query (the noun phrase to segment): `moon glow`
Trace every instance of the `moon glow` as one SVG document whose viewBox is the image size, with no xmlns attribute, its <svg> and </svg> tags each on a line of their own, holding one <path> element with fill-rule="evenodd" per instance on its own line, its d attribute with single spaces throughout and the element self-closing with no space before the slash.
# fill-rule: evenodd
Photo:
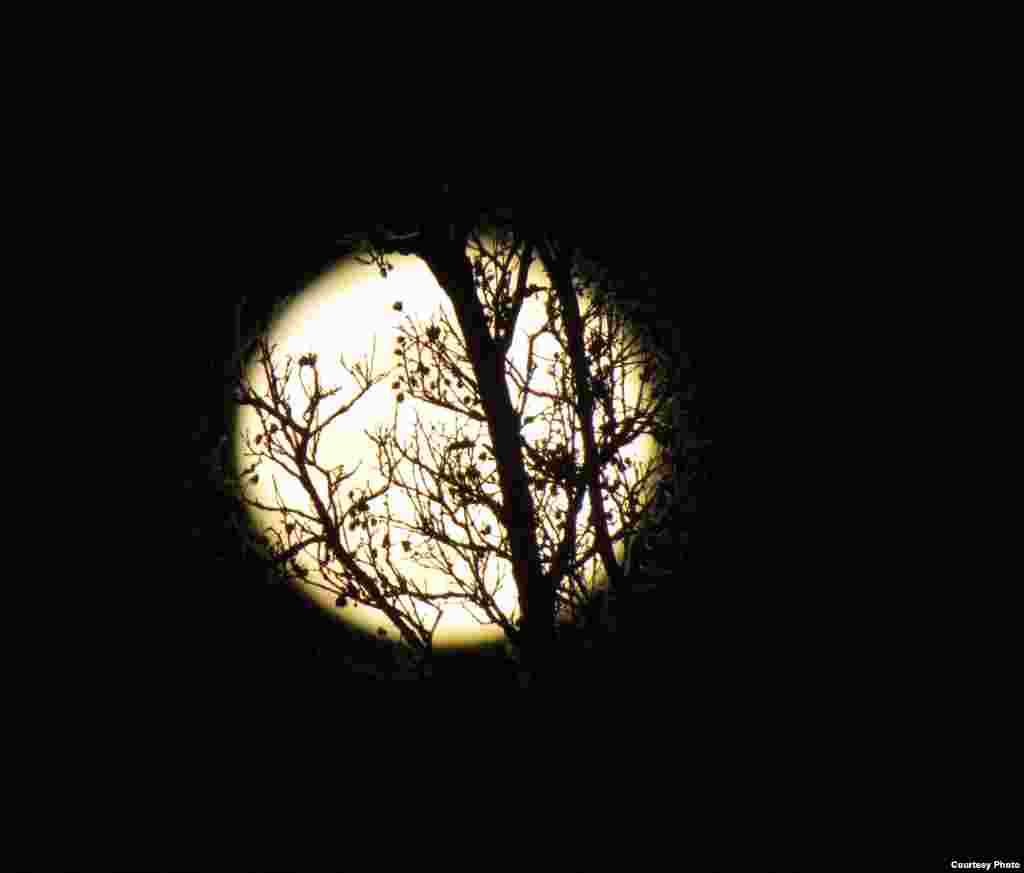
<svg viewBox="0 0 1024 873">
<path fill-rule="evenodd" d="M 334 499 L 343 500 L 351 490 L 380 488 L 388 481 L 379 469 L 378 448 L 367 436 L 392 427 L 399 446 L 409 446 L 419 436 L 421 457 L 427 460 L 424 431 L 435 432 L 438 449 L 455 439 L 472 441 L 475 458 L 489 439 L 486 424 L 409 397 L 397 404 L 393 382 L 403 370 L 393 350 L 401 328 L 422 334 L 427 324 L 440 324 L 442 312 L 456 331 L 458 323 L 451 303 L 421 259 L 394 255 L 387 259 L 395 266 L 385 279 L 375 267 L 348 258 L 307 286 L 281 309 L 266 333 L 273 352 L 274 372 L 282 377 L 289 356 L 294 366 L 283 391 L 297 420 L 306 407 L 313 380 L 311 369 L 297 365 L 301 356 L 314 353 L 322 391 L 340 390 L 320 403 L 317 419 L 324 420 L 356 396 L 360 387 L 344 366 L 366 365 L 372 378 L 390 374 L 325 428 L 315 459 L 325 470 L 344 464 L 345 474 L 358 470 Z M 505 634 L 476 607 L 447 599 L 434 638 L 435 647 L 446 648 L 477 645 L 502 640 Z M 438 592 L 455 590 L 448 572 L 422 565 L 428 538 L 392 525 L 389 555 L 397 570 Z M 245 495 L 265 505 L 278 505 L 278 493 L 284 506 L 315 514 L 312 502 L 298 479 L 267 458 L 262 458 L 256 483 L 246 482 Z M 297 589 L 328 614 L 367 633 L 399 640 L 397 629 L 382 612 L 365 604 L 336 607 L 337 593 L 297 581 Z M 525 376 L 530 335 L 536 335 L 546 320 L 546 290 L 524 300 L 507 361 Z M 484 582 L 505 615 L 513 615 L 518 600 L 510 563 L 492 554 L 484 569 Z M 532 390 L 558 395 L 557 380 L 546 372 L 560 346 L 550 333 L 537 334 L 532 348 L 538 365 L 529 384 Z M 245 405 L 236 417 L 235 458 L 240 471 L 252 462 L 244 442 L 262 432 L 256 410 Z M 522 433 L 529 442 L 544 439 L 549 427 L 542 414 L 552 402 L 530 394 L 524 407 Z M 386 495 L 391 518 L 414 526 L 418 511 L 407 492 L 395 484 Z M 638 465 L 653 455 L 654 441 L 645 435 L 622 450 L 621 457 Z M 363 532 L 342 531 L 342 541 L 373 576 Z M 282 514 L 250 507 L 250 522 L 260 532 L 271 526 L 284 536 Z M 478 530 L 489 524 L 488 542 L 499 544 L 502 528 L 489 509 L 479 505 L 472 515 Z M 485 491 L 501 500 L 492 457 L 479 464 Z M 314 555 L 301 553 L 296 562 L 308 571 L 307 581 L 333 586 L 320 572 Z M 473 579 L 470 567 L 453 549 L 434 543 L 445 554 L 458 578 Z M 638 372 L 630 371 L 623 382 L 626 402 L 634 406 L 643 394 Z M 261 366 L 253 362 L 246 371 L 247 382 L 262 397 L 269 387 Z M 424 486 L 423 476 L 408 461 L 398 467 L 403 482 Z M 529 282 L 547 288 L 551 282 L 537 260 L 531 263 Z M 603 584 L 603 569 L 594 557 L 585 574 L 592 584 Z M 578 530 L 584 531 L 589 515 L 589 498 L 584 498 Z M 327 482 L 322 475 L 313 482 L 326 502 Z M 517 407 L 522 394 L 510 377 L 510 394 Z M 599 403 L 595 412 L 595 428 L 604 420 Z M 370 508 L 380 513 L 384 498 L 377 498 Z M 581 311 L 586 314 L 589 299 L 581 294 Z M 429 626 L 434 613 L 421 607 Z M 403 540 L 409 543 L 408 555 L 398 544 Z M 378 549 L 383 529 L 374 535 Z M 624 545 L 615 544 L 620 560 Z"/>
</svg>

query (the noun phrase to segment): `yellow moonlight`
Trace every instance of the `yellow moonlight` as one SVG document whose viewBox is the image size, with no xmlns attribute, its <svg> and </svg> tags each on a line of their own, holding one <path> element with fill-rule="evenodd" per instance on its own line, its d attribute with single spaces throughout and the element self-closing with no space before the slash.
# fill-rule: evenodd
<svg viewBox="0 0 1024 873">
<path fill-rule="evenodd" d="M 418 419 L 420 450 L 425 451 L 424 432 L 435 426 L 438 448 L 455 439 L 472 441 L 477 448 L 491 441 L 482 423 L 409 397 L 399 404 L 392 383 L 401 370 L 393 351 L 401 329 L 422 333 L 427 325 L 442 323 L 442 313 L 457 330 L 453 307 L 424 262 L 416 257 L 389 256 L 394 268 L 384 279 L 376 268 L 350 259 L 338 263 L 281 308 L 266 335 L 273 351 L 274 371 L 282 379 L 289 356 L 294 364 L 284 392 L 297 418 L 306 407 L 312 384 L 312 370 L 296 365 L 300 357 L 314 352 L 322 390 L 341 389 L 321 404 L 317 418 L 325 419 L 356 396 L 360 387 L 345 367 L 366 366 L 373 378 L 390 374 L 326 427 L 315 457 L 325 470 L 343 464 L 346 472 L 359 471 L 343 485 L 345 491 L 380 488 L 387 480 L 379 469 L 378 450 L 368 435 L 391 428 L 401 447 L 416 441 Z M 460 647 L 502 640 L 504 634 L 475 607 L 447 599 L 433 640 L 438 648 Z M 401 573 L 424 583 L 432 592 L 454 591 L 449 573 L 422 564 L 424 536 L 392 527 L 389 558 Z M 279 506 L 278 493 L 284 506 L 310 512 L 313 504 L 298 480 L 265 457 L 259 465 L 257 484 L 247 484 L 245 495 L 265 505 Z M 395 627 L 382 612 L 365 605 L 336 607 L 336 594 L 310 584 L 296 583 L 301 592 L 334 617 L 375 635 L 382 627 L 389 639 L 400 639 Z M 507 360 L 521 374 L 525 374 L 530 339 L 546 321 L 546 290 L 525 300 Z M 492 555 L 486 566 L 485 583 L 506 616 L 516 614 L 518 597 L 509 563 Z M 546 369 L 559 347 L 551 333 L 541 333 L 534 338 L 533 351 L 539 365 L 530 384 L 540 392 L 559 393 Z M 244 442 L 260 432 L 258 413 L 248 405 L 239 411 L 234 441 L 236 461 L 242 470 L 252 463 Z M 414 502 L 403 488 L 393 486 L 387 494 L 391 516 L 413 526 L 417 516 Z M 622 457 L 636 464 L 653 456 L 654 441 L 645 436 L 622 450 Z M 255 528 L 283 530 L 281 514 L 253 508 L 249 515 Z M 267 378 L 258 362 L 250 364 L 245 377 L 258 395 L 267 391 Z M 328 584 L 318 571 L 315 555 L 300 554 L 298 563 L 310 573 L 306 581 Z M 643 390 L 637 373 L 630 372 L 623 386 L 629 403 L 636 404 Z M 528 441 L 542 439 L 549 426 L 542 416 L 521 431 Z M 522 421 L 549 408 L 550 400 L 528 396 Z M 471 579 L 469 566 L 452 550 L 442 547 L 455 573 Z M 550 280 L 535 259 L 530 270 L 529 281 L 546 289 Z M 490 523 L 496 546 L 502 529 L 482 506 L 479 524 Z M 587 578 L 603 585 L 603 574 L 596 559 L 588 568 Z M 482 486 L 501 501 L 496 476 Z M 402 476 L 407 483 L 415 482 L 413 466 L 406 461 Z M 360 540 L 345 530 L 342 538 L 355 552 Z M 589 515 L 588 498 L 579 513 L 581 532 Z M 517 406 L 522 394 L 510 378 L 511 399 Z M 410 542 L 409 554 L 396 547 L 401 539 Z M 581 307 L 587 311 L 587 296 L 581 296 Z M 321 494 L 326 495 L 326 482 L 319 482 Z M 598 411 L 595 427 L 604 419 Z M 511 283 L 517 281 L 513 265 Z"/>
</svg>

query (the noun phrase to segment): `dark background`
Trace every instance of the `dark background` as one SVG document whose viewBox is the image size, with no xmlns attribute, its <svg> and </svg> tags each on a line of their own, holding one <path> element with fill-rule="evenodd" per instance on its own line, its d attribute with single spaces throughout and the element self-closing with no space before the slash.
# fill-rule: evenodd
<svg viewBox="0 0 1024 873">
<path fill-rule="evenodd" d="M 578 713 L 578 723 L 608 710 L 626 745 L 596 756 L 628 766 L 643 749 L 711 774 L 737 760 L 787 766 L 788 754 L 808 769 L 854 767 L 874 744 L 900 750 L 919 742 L 924 714 L 950 702 L 958 714 L 980 712 L 997 695 L 985 693 L 979 655 L 971 662 L 920 644 L 924 632 L 907 622 L 906 589 L 885 565 L 869 575 L 850 573 L 843 550 L 817 548 L 802 528 L 828 509 L 786 497 L 793 455 L 817 465 L 821 447 L 808 445 L 802 423 L 774 403 L 793 388 L 780 377 L 783 341 L 798 340 L 771 321 L 749 313 L 807 290 L 789 280 L 795 265 L 808 269 L 779 239 L 775 252 L 758 245 L 752 226 L 757 192 L 695 194 L 689 185 L 612 189 L 530 199 L 555 229 L 570 226 L 583 246 L 622 274 L 657 288 L 656 307 L 692 366 L 698 396 L 692 418 L 697 434 L 712 439 L 720 383 L 734 392 L 738 375 L 752 386 L 729 401 L 748 427 L 741 438 L 762 470 L 725 477 L 730 502 L 714 497 L 711 449 L 699 459 L 696 512 L 686 521 L 691 540 L 676 577 L 638 608 L 614 645 L 589 654 L 557 703 L 557 711 Z M 234 533 L 223 525 L 231 507 L 207 486 L 199 459 L 227 428 L 223 368 L 232 352 L 235 304 L 243 295 L 257 307 L 298 289 L 336 257 L 335 239 L 345 231 L 409 214 L 409 192 L 381 190 L 355 206 L 339 191 L 314 197 L 268 198 L 241 184 L 204 198 L 190 231 L 166 251 L 182 276 L 175 292 L 175 385 L 186 384 L 177 421 L 181 436 L 167 457 L 186 456 L 180 498 L 151 530 L 145 572 L 131 571 L 133 599 L 121 601 L 114 655 L 102 683 L 113 690 L 130 723 L 131 741 L 146 745 L 155 728 L 164 749 L 178 745 L 213 761 L 225 749 L 245 748 L 245 766 L 266 760 L 250 738 L 291 750 L 286 765 L 318 767 L 360 758 L 349 738 L 380 730 L 390 716 L 462 723 L 452 747 L 461 750 L 466 729 L 486 746 L 496 725 L 520 718 L 508 704 L 515 680 L 486 660 L 466 658 L 432 683 L 391 682 L 374 673 L 375 651 L 286 589 L 267 587 L 259 564 L 239 553 Z M 871 535 L 871 516 L 854 510 L 846 548 Z M 576 764 L 578 734 L 567 745 L 552 745 L 551 766 Z M 557 742 L 567 731 L 545 723 L 530 739 Z M 96 705 L 95 678 L 83 676 L 83 712 Z M 342 750 L 320 739 L 338 726 Z M 814 469 L 826 477 L 838 462 L 833 457 Z M 480 196 L 483 204 L 515 202 L 515 198 Z M 829 297 L 815 286 L 815 300 Z"/>
</svg>

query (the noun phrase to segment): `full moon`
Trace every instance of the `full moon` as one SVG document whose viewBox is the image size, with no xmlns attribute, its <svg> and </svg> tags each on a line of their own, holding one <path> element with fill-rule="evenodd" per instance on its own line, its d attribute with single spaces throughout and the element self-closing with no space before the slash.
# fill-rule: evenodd
<svg viewBox="0 0 1024 873">
<path fill-rule="evenodd" d="M 266 332 L 277 376 L 283 379 L 287 360 L 292 359 L 291 374 L 283 390 L 297 421 L 306 408 L 313 383 L 312 368 L 299 366 L 299 358 L 314 353 L 321 391 L 339 390 L 321 403 L 314 425 L 353 401 L 361 387 L 349 370 L 361 365 L 372 379 L 387 376 L 324 428 L 315 459 L 324 470 L 344 465 L 345 474 L 355 472 L 335 498 L 343 501 L 350 491 L 380 489 L 388 480 L 381 470 L 378 447 L 370 437 L 385 428 L 401 447 L 417 443 L 422 458 L 429 459 L 425 434 L 433 434 L 437 452 L 456 439 L 470 442 L 477 453 L 490 441 L 486 425 L 467 416 L 408 396 L 398 403 L 394 383 L 404 371 L 394 352 L 399 335 L 423 334 L 428 326 L 446 323 L 459 330 L 453 307 L 426 264 L 415 256 L 388 256 L 395 269 L 382 278 L 378 268 L 349 258 L 338 263 L 282 306 Z M 402 574 L 420 581 L 432 592 L 457 591 L 451 576 L 472 580 L 472 570 L 453 548 L 437 544 L 451 565 L 450 573 L 423 559 L 427 542 L 424 535 L 404 529 L 398 522 L 415 525 L 418 507 L 410 488 L 392 485 L 387 494 L 388 512 L 392 520 L 387 557 Z M 551 334 L 539 331 L 547 318 L 545 303 L 550 282 L 539 262 L 532 262 L 528 281 L 545 289 L 524 300 L 507 360 L 518 374 L 526 374 L 532 336 L 536 368 L 529 386 L 539 394 L 559 394 L 553 370 L 560 346 Z M 300 553 L 297 562 L 309 575 L 293 585 L 327 614 L 367 633 L 397 641 L 400 634 L 383 612 L 363 604 L 338 607 L 334 585 L 319 571 L 315 553 Z M 501 641 L 505 635 L 476 606 L 445 599 L 433 640 L 438 648 L 466 647 Z M 313 503 L 297 478 L 265 456 L 258 467 L 256 483 L 246 478 L 245 495 L 260 504 L 313 512 Z M 505 615 L 517 615 L 518 599 L 510 563 L 493 555 L 484 567 L 484 583 Z M 233 452 L 240 471 L 252 464 L 252 441 L 262 430 L 257 412 L 251 406 L 241 406 L 236 421 Z M 553 402 L 530 393 L 524 406 L 522 434 L 529 441 L 543 440 L 550 426 L 543 415 Z M 638 467 L 654 455 L 655 442 L 645 435 L 623 449 L 620 456 Z M 285 537 L 282 514 L 250 507 L 250 521 L 259 532 L 271 528 Z M 644 394 L 638 370 L 618 375 L 628 403 L 636 405 Z M 481 505 L 474 522 L 499 544 L 502 529 L 490 511 Z M 248 363 L 245 377 L 254 391 L 262 397 L 269 385 L 260 362 Z M 604 572 L 596 558 L 588 564 L 586 575 L 592 585 L 604 585 Z M 341 531 L 343 541 L 359 559 L 362 532 Z M 406 484 L 424 483 L 411 462 L 397 468 Z M 482 488 L 501 502 L 496 475 L 484 477 Z M 522 395 L 513 377 L 509 377 L 510 394 L 517 409 Z M 589 500 L 585 498 L 578 519 L 581 533 L 589 516 Z M 484 452 L 479 469 L 486 474 L 495 464 Z M 323 477 L 315 484 L 326 501 L 327 485 Z M 380 549 L 384 527 L 370 536 Z M 587 314 L 588 297 L 580 296 L 582 313 Z M 594 427 L 604 421 L 599 404 Z M 380 512 L 383 498 L 378 498 L 371 509 Z M 514 287 L 516 275 L 514 263 L 510 277 Z M 615 545 L 621 561 L 623 544 Z M 427 607 L 428 626 L 434 617 Z"/>
</svg>

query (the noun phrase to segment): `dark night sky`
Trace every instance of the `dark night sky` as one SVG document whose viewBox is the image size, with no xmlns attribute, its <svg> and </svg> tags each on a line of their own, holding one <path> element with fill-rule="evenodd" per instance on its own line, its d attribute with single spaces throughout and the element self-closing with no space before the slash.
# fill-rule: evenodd
<svg viewBox="0 0 1024 873">
<path fill-rule="evenodd" d="M 238 556 L 233 536 L 222 531 L 228 504 L 206 488 L 196 459 L 224 430 L 223 366 L 233 349 L 233 317 L 238 299 L 269 302 L 293 291 L 331 262 L 340 233 L 403 211 L 397 194 L 392 207 L 307 210 L 262 204 L 254 194 L 250 201 L 209 204 L 202 226 L 188 245 L 188 282 L 180 296 L 190 384 L 183 421 L 188 459 L 182 516 L 172 520 L 182 533 L 176 584 L 164 584 L 144 615 L 133 605 L 125 611 L 135 639 L 131 659 L 114 659 L 129 688 L 148 689 L 155 711 L 203 721 L 196 743 L 205 743 L 206 723 L 224 723 L 225 742 L 233 743 L 259 718 L 296 743 L 296 760 L 308 755 L 303 716 L 313 706 L 322 731 L 325 705 L 342 718 L 358 713 L 440 712 L 451 705 L 486 712 L 493 692 L 495 712 L 516 682 L 481 658 L 453 662 L 441 683 L 398 683 L 367 678 L 358 667 L 372 662 L 373 649 L 321 615 L 290 590 L 264 586 L 257 563 Z M 612 703 L 643 727 L 663 731 L 661 749 L 673 748 L 680 700 L 691 728 L 703 726 L 713 747 L 727 750 L 756 736 L 762 741 L 813 742 L 815 718 L 838 718 L 850 695 L 877 693 L 860 678 L 865 658 L 873 658 L 880 675 L 892 672 L 878 655 L 880 638 L 893 654 L 906 638 L 884 613 L 853 625 L 857 601 L 835 581 L 793 565 L 793 543 L 748 538 L 746 528 L 729 527 L 711 492 L 710 457 L 698 472 L 698 510 L 689 521 L 690 543 L 675 580 L 638 608 L 638 619 L 616 642 L 588 658 L 575 675 L 586 699 L 565 704 L 574 708 Z M 737 353 L 745 295 L 765 293 L 757 281 L 766 273 L 737 218 L 689 204 L 678 191 L 661 203 L 621 195 L 595 201 L 557 200 L 550 209 L 552 226 L 573 226 L 583 246 L 627 277 L 646 270 L 659 290 L 656 306 L 694 365 L 696 432 L 713 440 L 711 412 L 726 358 L 739 358 L 740 371 L 755 363 L 757 384 L 769 384 L 764 357 L 753 363 Z M 772 495 L 741 493 L 743 506 L 729 506 L 729 517 L 755 513 Z M 882 690 L 894 706 L 905 692 L 893 682 Z M 788 473 L 768 456 L 777 488 Z M 783 501 L 773 520 L 784 526 L 792 510 Z M 703 757 L 695 766 L 716 766 Z"/>
</svg>

